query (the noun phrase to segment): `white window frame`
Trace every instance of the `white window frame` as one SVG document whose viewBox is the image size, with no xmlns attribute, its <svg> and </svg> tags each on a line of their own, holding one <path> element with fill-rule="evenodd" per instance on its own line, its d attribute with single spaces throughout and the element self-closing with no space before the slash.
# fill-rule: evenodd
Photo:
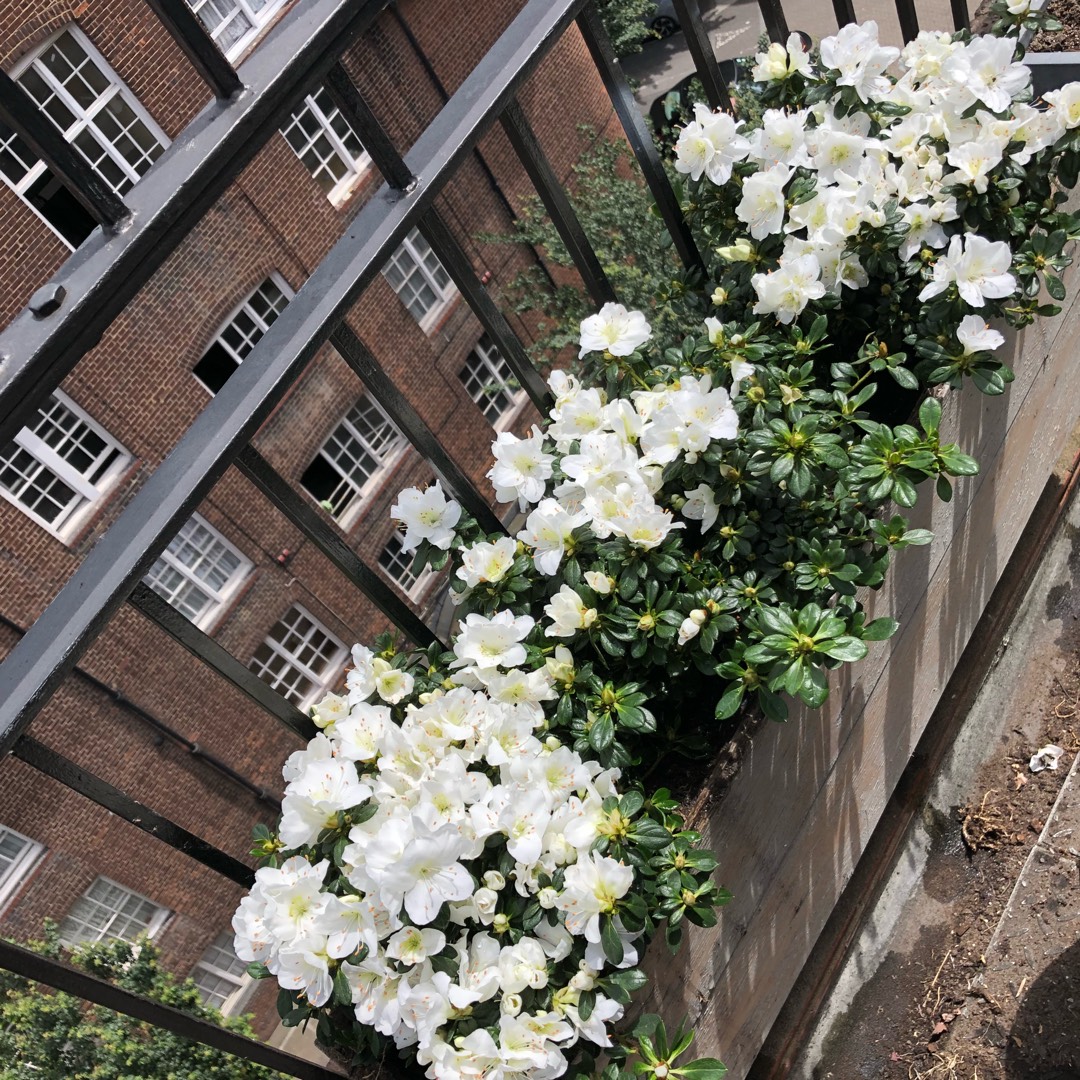
<svg viewBox="0 0 1080 1080">
<path fill-rule="evenodd" d="M 43 856 L 45 851 L 44 845 L 5 825 L 0 824 L 0 839 L 7 835 L 25 842 L 25 845 L 5 871 L 0 872 L 0 912 L 1 914 Z"/>
<path fill-rule="evenodd" d="M 151 905 L 157 910 L 144 932 L 147 937 L 153 939 L 160 931 L 171 915 L 170 909 L 165 908 L 141 894 L 103 875 L 98 875 L 78 899 L 91 899 L 95 904 L 102 902 L 89 897 L 89 893 L 99 882 L 103 882 L 126 893 L 128 897 Z M 130 940 L 107 932 L 122 913 L 112 908 L 112 917 L 106 926 L 96 937 L 81 937 L 73 939 L 64 936 L 63 931 L 64 922 L 73 917 L 70 910 L 60 925 L 60 940 L 66 944 L 71 945 L 87 942 L 114 940 Z"/>
<path fill-rule="evenodd" d="M 334 206 L 339 206 L 346 201 L 370 166 L 370 155 L 362 148 L 360 156 L 354 156 L 331 125 L 334 115 L 338 116 L 348 127 L 356 141 L 360 143 L 359 137 L 331 99 L 332 110 L 329 114 L 316 99 L 319 94 L 330 95 L 323 83 L 312 93 L 304 97 L 302 106 L 293 112 L 288 123 L 281 128 L 281 134 L 292 151 L 310 173 L 310 169 L 303 160 L 302 153 L 310 148 L 319 135 L 325 136 L 335 155 L 346 169 L 345 175 L 326 193 L 329 200 Z M 298 122 L 300 114 L 306 111 L 313 116 L 319 127 L 319 133 L 313 138 L 308 138 L 304 150 L 297 150 L 289 140 L 287 134 Z M 318 183 L 317 173 L 311 173 L 313 179 Z M 325 162 L 320 168 L 325 168 Z"/>
<path fill-rule="evenodd" d="M 527 397 L 525 390 L 519 387 L 515 390 L 510 387 L 509 379 L 515 378 L 509 365 L 496 346 L 484 337 L 477 341 L 457 374 L 471 399 L 486 416 L 485 405 L 488 399 L 483 392 L 485 386 L 494 384 L 511 400 L 494 421 L 489 421 L 496 432 L 504 431 L 519 413 Z M 479 374 L 486 376 L 486 381 L 480 384 L 477 392 L 470 391 L 466 375 L 473 376 L 474 370 L 470 363 L 474 357 L 478 360 Z"/>
<path fill-rule="evenodd" d="M 51 396 L 102 439 L 106 446 L 95 462 L 107 460 L 107 456 L 115 453 L 115 457 L 97 481 L 91 482 L 73 467 L 51 447 L 26 427 L 17 432 L 11 441 L 27 452 L 42 466 L 75 492 L 80 501 L 70 503 L 57 519 L 50 522 L 22 502 L 5 488 L 0 487 L 1 496 L 60 540 L 68 539 L 101 499 L 109 492 L 131 461 L 130 453 L 100 425 L 60 390 L 55 390 Z"/>
<path fill-rule="evenodd" d="M 285 659 L 290 666 L 298 671 L 313 685 L 313 689 L 296 703 L 298 708 L 304 711 L 321 699 L 335 683 L 347 656 L 345 644 L 302 605 L 293 603 L 275 623 L 271 631 L 280 623 L 285 621 L 292 612 L 297 612 L 312 624 L 312 630 L 321 632 L 334 644 L 335 650 L 327 664 L 325 674 L 320 675 L 299 660 L 295 653 L 289 651 L 267 633 L 261 644 L 268 646 L 273 653 Z M 294 700 L 276 684 L 264 678 L 270 687 L 289 700 Z M 248 666 L 262 679 L 266 670 L 258 671 L 254 666 L 256 661 L 254 655 Z"/>
<path fill-rule="evenodd" d="M 222 1002 L 220 1007 L 211 1004 L 204 999 L 204 1003 L 213 1008 L 219 1008 L 220 1013 L 224 1016 L 236 1015 L 240 1012 L 255 986 L 256 981 L 246 974 L 246 965 L 239 975 L 219 967 L 206 958 L 211 949 L 223 949 L 227 947 L 232 951 L 232 934 L 228 931 L 223 931 L 204 951 L 202 958 L 198 961 L 189 976 L 201 992 L 204 988 L 199 984 L 199 970 L 204 971 L 233 985 L 235 990 Z M 226 939 L 226 943 L 222 945 L 222 939 Z"/>
<path fill-rule="evenodd" d="M 457 294 L 457 289 L 445 268 L 439 264 L 447 278 L 447 283 L 441 286 L 425 261 L 427 255 L 439 262 L 429 245 L 415 226 L 406 236 L 381 271 L 400 299 L 400 294 L 387 277 L 387 266 L 398 263 L 404 255 L 412 263 L 413 269 L 406 276 L 408 280 L 417 272 L 436 295 L 436 303 L 419 318 L 403 299 L 402 302 L 426 334 L 434 327 Z"/>
<path fill-rule="evenodd" d="M 196 626 L 207 631 L 215 624 L 229 602 L 253 569 L 253 563 L 233 544 L 204 518 L 197 513 L 192 515 L 176 534 L 168 547 L 162 551 L 154 565 L 144 578 L 144 582 L 151 588 L 158 592 L 150 577 L 159 563 L 164 563 L 199 591 L 209 597 L 210 602 L 198 616 L 191 620 Z M 223 586 L 218 590 L 197 574 L 198 570 L 208 557 L 206 550 L 199 550 L 199 560 L 194 567 L 186 565 L 170 550 L 174 541 L 181 540 L 191 543 L 188 532 L 203 528 L 210 534 L 212 542 L 223 547 L 238 560 L 238 565 L 232 570 Z M 173 600 L 163 592 L 158 593 L 174 607 Z"/>
<path fill-rule="evenodd" d="M 380 571 L 412 600 L 417 601 L 421 599 L 437 576 L 437 572 L 426 566 L 412 583 L 408 585 L 394 574 L 381 560 L 391 546 L 396 543 L 400 550 L 391 557 L 393 561 L 406 560 L 405 572 L 411 575 L 411 566 L 414 556 L 404 552 L 401 547 L 403 535 L 396 531 L 391 533 L 377 560 Z"/>
<path fill-rule="evenodd" d="M 251 28 L 223 52 L 228 61 L 234 61 L 241 56 L 269 24 L 288 0 L 268 0 L 261 9 L 255 9 L 245 0 L 230 0 L 233 10 L 223 23 L 212 30 L 203 23 L 213 40 L 217 43 L 224 30 L 238 14 L 249 22 Z M 187 0 L 188 5 L 201 21 L 200 12 L 209 0 Z"/>
<path fill-rule="evenodd" d="M 32 67 L 76 119 L 66 130 L 57 129 L 65 140 L 79 152 L 74 143 L 75 138 L 90 126 L 95 133 L 95 140 L 133 186 L 145 173 L 138 173 L 96 125 L 94 119 L 114 97 L 119 96 L 145 125 L 164 151 L 170 144 L 169 138 L 130 89 L 76 24 L 68 23 L 20 60 L 8 74 L 16 83 Z M 111 85 L 87 109 L 80 105 L 40 59 L 65 33 L 73 38 Z M 39 158 L 17 184 L 0 171 L 0 177 L 71 251 L 75 249 L 25 196 L 25 192 L 40 178 L 47 168 L 46 163 Z"/>
<path fill-rule="evenodd" d="M 348 486 L 353 493 L 348 503 L 339 514 L 335 515 L 332 510 L 326 510 L 346 531 L 356 519 L 363 507 L 381 486 L 387 476 L 408 448 L 408 441 L 373 398 L 364 393 L 342 418 L 323 442 L 315 456 L 321 457 L 332 466 L 341 478 L 340 482 Z M 362 485 L 358 485 L 352 477 L 343 472 L 337 460 L 327 452 L 326 448 L 343 427 L 347 429 L 349 437 L 360 443 L 363 448 L 377 463 L 377 467 Z M 394 434 L 393 439 L 385 442 L 381 450 L 376 449 L 369 440 L 348 418 L 364 402 L 374 409 Z"/>
<path fill-rule="evenodd" d="M 260 338 L 266 334 L 272 324 L 267 322 L 251 307 L 251 301 L 268 280 L 275 285 L 285 298 L 285 307 L 292 302 L 295 295 L 289 285 L 277 271 L 271 271 L 252 288 L 221 323 L 217 331 L 204 348 L 196 366 L 214 344 L 219 344 L 240 367 L 244 358 L 223 338 L 226 332 L 241 313 L 245 313 L 261 330 Z M 213 396 L 217 393 L 209 388 L 193 370 L 193 374 L 197 382 Z M 282 312 L 278 312 L 278 318 Z"/>
</svg>

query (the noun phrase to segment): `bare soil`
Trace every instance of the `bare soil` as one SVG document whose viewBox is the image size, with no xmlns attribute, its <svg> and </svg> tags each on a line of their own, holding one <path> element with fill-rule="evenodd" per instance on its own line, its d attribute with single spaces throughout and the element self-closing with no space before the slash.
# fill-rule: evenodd
<svg viewBox="0 0 1080 1080">
<path fill-rule="evenodd" d="M 986 955 L 991 938 L 1080 746 L 1080 595 L 1054 589 L 1046 599 L 1046 619 L 1063 619 L 1063 631 L 1054 645 L 1028 658 L 1022 691 L 1023 710 L 972 784 L 970 803 L 927 823 L 934 840 L 924 880 L 923 919 L 891 951 L 873 979 L 864 986 L 831 1037 L 815 1078 L 827 1080 L 1080 1080 L 1080 858 L 1046 868 L 1049 872 L 1025 875 L 1025 903 L 1039 913 L 1038 953 L 1060 953 L 1059 958 L 1041 970 L 1036 957 L 1032 967 L 1038 977 L 1004 990 L 988 976 Z M 1057 770 L 1032 773 L 1027 765 L 1034 750 L 1051 742 L 1067 751 Z M 1080 537 L 1076 537 L 1073 558 L 1080 569 Z"/>
<path fill-rule="evenodd" d="M 1029 51 L 1042 52 L 1051 52 L 1056 51 L 1069 52 L 1080 51 L 1080 0 L 1049 0 L 1048 9 L 1062 25 L 1062 29 L 1058 31 L 1042 31 L 1034 36 L 1029 46 Z"/>
</svg>

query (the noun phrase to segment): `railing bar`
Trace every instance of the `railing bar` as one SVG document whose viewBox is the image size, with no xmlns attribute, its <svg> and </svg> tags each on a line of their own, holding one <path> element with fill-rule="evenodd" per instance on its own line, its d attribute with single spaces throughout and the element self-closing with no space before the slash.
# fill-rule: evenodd
<svg viewBox="0 0 1080 1080">
<path fill-rule="evenodd" d="M 436 436 L 393 382 L 368 348 L 346 323 L 342 323 L 331 336 L 331 342 L 357 375 L 375 400 L 421 455 L 429 461 L 448 489 L 485 532 L 505 534 L 504 526 L 473 482 L 448 454 Z"/>
<path fill-rule="evenodd" d="M 967 0 L 950 0 L 954 24 L 954 26 L 957 31 L 970 29 L 970 20 Z"/>
<path fill-rule="evenodd" d="M 321 550 L 329 560 L 363 591 L 375 606 L 422 648 L 438 642 L 438 638 L 378 574 L 359 557 L 321 516 L 319 511 L 293 489 L 253 447 L 247 445 L 238 456 L 234 465 Z"/>
<path fill-rule="evenodd" d="M 681 260 L 687 268 L 706 269 L 661 161 L 656 145 L 639 110 L 624 73 L 614 54 L 606 31 L 593 3 L 589 2 L 578 17 L 579 27 L 636 158 Z"/>
<path fill-rule="evenodd" d="M 274 690 L 256 674 L 144 583 L 139 581 L 128 598 L 128 603 L 192 654 L 250 698 L 305 741 L 309 741 L 318 731 L 310 718 Z M 32 626 L 27 634 L 34 632 Z"/>
<path fill-rule="evenodd" d="M 617 296 L 583 228 L 566 191 L 561 184 L 519 102 L 516 98 L 506 108 L 500 118 L 503 129 L 537 192 L 592 299 L 599 306 L 617 300 Z"/>
<path fill-rule="evenodd" d="M 174 535 L 251 438 L 350 309 L 421 214 L 426 211 L 441 186 L 580 10 L 583 0 L 529 0 L 408 153 L 405 161 L 418 183 L 406 196 L 385 186 L 355 215 L 348 229 L 217 395 L 211 400 L 94 547 L 23 638 L 0 665 L 0 753 L 4 753 L 45 702 Z"/>
<path fill-rule="evenodd" d="M 193 1015 L 130 992 L 60 961 L 29 950 L 6 940 L 0 940 L 0 967 L 36 983 L 40 983 L 171 1032 L 175 1034 L 303 1080 L 341 1080 L 341 1074 L 288 1054 L 269 1045 L 240 1035 Z"/>
<path fill-rule="evenodd" d="M 0 119 L 10 127 L 50 169 L 91 216 L 108 230 L 113 231 L 130 217 L 130 210 L 115 192 L 80 153 L 62 135 L 59 130 L 6 72 L 0 69 Z M 0 438 L 0 446 L 9 440 Z"/>
<path fill-rule="evenodd" d="M 545 382 L 504 315 L 476 274 L 470 258 L 443 219 L 435 210 L 431 208 L 417 223 L 418 229 L 427 241 L 520 384 L 540 413 L 547 413 L 555 403 Z"/>
<path fill-rule="evenodd" d="M 180 47 L 201 77 L 218 99 L 226 100 L 243 90 L 243 85 L 236 72 L 220 50 L 201 20 L 195 15 L 186 0 L 144 0 L 154 12 L 176 44 Z"/>
<path fill-rule="evenodd" d="M 381 123 L 362 96 L 340 62 L 332 67 L 327 77 L 326 85 L 330 94 L 341 113 L 356 130 L 362 144 L 390 187 L 403 191 L 409 189 L 415 180 Z"/>
<path fill-rule="evenodd" d="M 306 0 L 271 31 L 274 47 L 256 49 L 241 66 L 247 92 L 227 103 L 212 102 L 192 121 L 125 197 L 132 213 L 129 225 L 115 236 L 90 236 L 50 280 L 67 293 L 61 309 L 44 319 L 22 311 L 0 335 L 0 447 L 10 441 L 87 351 L 97 344 L 106 328 L 182 241 L 280 125 L 296 96 L 324 74 L 331 63 L 373 22 L 388 0 Z"/>
<path fill-rule="evenodd" d="M 23 734 L 12 749 L 13 756 L 49 776 L 150 835 L 245 888 L 251 888 L 255 879 L 254 872 L 241 862 L 132 798 L 117 788 L 29 736 Z"/>
<path fill-rule="evenodd" d="M 854 23 L 858 21 L 854 6 L 853 0 L 832 0 L 834 11 L 838 26 L 841 28 L 849 23 Z"/>
<path fill-rule="evenodd" d="M 674 9 L 680 25 L 684 33 L 688 49 L 694 62 L 697 74 L 702 82 L 708 102 L 712 109 L 721 109 L 728 112 L 732 111 L 731 95 L 721 72 L 702 18 L 699 0 L 673 0 Z"/>
<path fill-rule="evenodd" d="M 418 228 L 480 321 L 522 386 L 539 409 L 546 411 L 552 404 L 548 389 L 508 322 L 478 278 L 470 258 L 437 212 L 431 208 L 418 223 Z M 345 118 L 356 130 L 376 166 L 391 187 L 405 191 L 415 182 L 415 178 L 372 111 L 339 64 L 332 70 L 328 83 L 332 97 Z"/>
<path fill-rule="evenodd" d="M 786 44 L 789 36 L 789 30 L 781 0 L 758 0 L 759 7 L 770 41 Z"/>
<path fill-rule="evenodd" d="M 903 38 L 906 43 L 914 39 L 919 34 L 919 26 L 915 0 L 894 0 Z"/>
</svg>

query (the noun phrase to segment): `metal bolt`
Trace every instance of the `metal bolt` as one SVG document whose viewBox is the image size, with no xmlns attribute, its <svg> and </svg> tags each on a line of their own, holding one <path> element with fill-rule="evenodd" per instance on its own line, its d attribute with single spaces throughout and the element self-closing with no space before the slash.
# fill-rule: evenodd
<svg viewBox="0 0 1080 1080">
<path fill-rule="evenodd" d="M 28 305 L 29 310 L 36 316 L 40 318 L 45 318 L 58 311 L 67 296 L 66 289 L 60 284 L 49 284 L 37 290 L 30 299 Z"/>
</svg>

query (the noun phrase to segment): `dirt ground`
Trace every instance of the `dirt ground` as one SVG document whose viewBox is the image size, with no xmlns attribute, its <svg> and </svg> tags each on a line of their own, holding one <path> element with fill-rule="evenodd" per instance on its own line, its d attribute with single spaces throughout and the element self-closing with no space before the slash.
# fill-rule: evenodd
<svg viewBox="0 0 1080 1080">
<path fill-rule="evenodd" d="M 1080 51 L 1080 0 L 1051 0 L 1047 6 L 1050 13 L 1063 25 L 1060 31 L 1042 31 L 1033 38 L 1029 49 L 1038 52 L 1061 51 Z"/>
<path fill-rule="evenodd" d="M 967 786 L 966 805 L 928 812 L 924 822 L 932 839 L 920 895 L 908 905 L 916 912 L 900 921 L 883 963 L 834 1025 L 813 1073 L 815 1080 L 1080 1080 L 1080 836 L 1064 837 L 1049 846 L 1036 844 L 1080 747 L 1080 591 L 1070 584 L 1056 585 L 1038 600 L 1042 629 L 1024 657 L 1005 703 L 1007 710 L 999 744 Z M 1028 760 L 1036 749 L 1051 742 L 1066 750 L 1058 769 L 1031 773 Z M 1072 542 L 1068 576 L 1080 584 L 1080 528 L 1066 523 Z M 1019 878 L 1021 918 L 1012 924 L 1015 899 L 992 947 L 992 939 Z"/>
</svg>

